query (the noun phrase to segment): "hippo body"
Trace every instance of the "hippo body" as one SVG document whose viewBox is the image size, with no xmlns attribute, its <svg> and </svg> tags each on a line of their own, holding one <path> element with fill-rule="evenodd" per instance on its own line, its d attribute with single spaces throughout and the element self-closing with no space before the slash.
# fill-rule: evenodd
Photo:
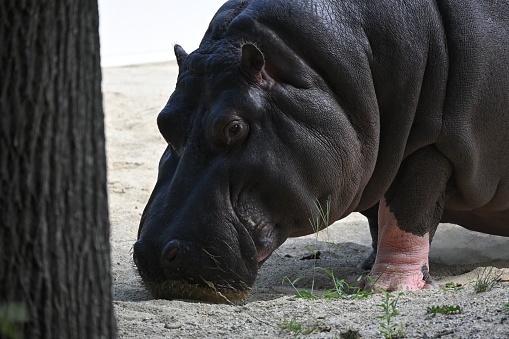
<svg viewBox="0 0 509 339">
<path fill-rule="evenodd" d="M 330 220 L 337 220 L 356 210 L 369 217 L 374 249 L 370 276 L 376 278 L 376 286 L 364 286 L 389 290 L 413 290 L 432 287 L 428 266 L 429 245 L 439 222 L 454 223 L 479 232 L 509 236 L 509 20 L 509 1 L 398 0 L 346 1 L 231 0 L 217 11 L 198 49 L 189 55 L 178 45 L 174 48 L 180 68 L 176 88 L 157 120 L 160 132 L 169 144 L 160 161 L 158 181 L 143 213 L 133 258 L 148 290 L 157 298 L 184 298 L 217 301 L 245 298 L 255 280 L 258 268 L 285 239 L 314 232 L 309 220 L 318 216 L 317 204 L 331 200 Z"/>
</svg>

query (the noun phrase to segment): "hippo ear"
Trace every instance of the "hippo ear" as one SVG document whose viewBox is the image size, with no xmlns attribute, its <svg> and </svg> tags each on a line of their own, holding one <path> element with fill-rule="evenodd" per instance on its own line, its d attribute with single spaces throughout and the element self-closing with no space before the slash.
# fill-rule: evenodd
<svg viewBox="0 0 509 339">
<path fill-rule="evenodd" d="M 181 66 L 188 55 L 185 51 L 180 45 L 176 44 L 175 44 L 174 48 L 174 52 L 179 66 L 180 68 Z"/>
<path fill-rule="evenodd" d="M 265 65 L 265 61 L 264 57 L 262 53 L 255 45 L 251 44 L 246 44 L 242 46 L 241 66 L 240 66 L 243 73 L 248 76 L 249 79 L 258 83 L 261 83 L 263 80 L 261 72 Z"/>
</svg>

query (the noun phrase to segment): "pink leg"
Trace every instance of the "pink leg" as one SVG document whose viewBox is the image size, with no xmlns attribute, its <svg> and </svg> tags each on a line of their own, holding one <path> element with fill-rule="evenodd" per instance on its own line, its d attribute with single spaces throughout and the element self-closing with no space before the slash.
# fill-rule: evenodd
<svg viewBox="0 0 509 339">
<path fill-rule="evenodd" d="M 376 260 L 369 275 L 370 279 L 366 278 L 363 284 L 365 289 L 373 289 L 378 290 L 383 289 L 387 291 L 404 290 L 419 290 L 433 287 L 428 271 L 429 265 L 428 261 L 429 247 L 429 232 L 421 237 L 401 230 L 394 215 L 386 204 L 385 200 L 381 200 L 379 206 L 379 213 L 378 218 L 379 222 L 377 255 Z"/>
</svg>

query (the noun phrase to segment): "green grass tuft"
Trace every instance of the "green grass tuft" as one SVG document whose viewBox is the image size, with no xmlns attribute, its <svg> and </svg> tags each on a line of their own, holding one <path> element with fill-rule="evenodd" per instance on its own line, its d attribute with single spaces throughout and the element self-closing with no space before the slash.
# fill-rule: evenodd
<svg viewBox="0 0 509 339">
<path fill-rule="evenodd" d="M 476 281 L 474 283 L 474 289 L 476 293 L 487 292 L 492 290 L 500 284 L 502 273 L 493 273 L 493 267 L 487 267 L 482 270 L 477 277 Z"/>
<path fill-rule="evenodd" d="M 458 314 L 462 312 L 461 308 L 459 305 L 455 306 L 450 306 L 444 305 L 440 306 L 436 305 L 437 306 L 432 306 L 427 308 L 427 313 L 431 314 L 435 317 L 438 313 L 443 314 Z"/>
<path fill-rule="evenodd" d="M 441 289 L 445 291 L 460 291 L 465 289 L 465 287 L 464 285 L 459 283 L 449 282 L 450 283 L 446 283 Z"/>
<path fill-rule="evenodd" d="M 385 290 L 381 290 L 384 292 L 384 298 L 381 304 L 376 305 L 381 307 L 383 311 L 383 315 L 376 317 L 383 321 L 378 325 L 381 327 L 380 332 L 386 339 L 391 339 L 402 338 L 404 335 L 404 324 L 398 323 L 393 322 L 393 318 L 400 314 L 397 309 L 397 305 L 400 296 L 401 296 L 405 293 L 401 292 L 396 296 L 395 296 Z"/>
<path fill-rule="evenodd" d="M 311 300 L 322 298 L 329 299 L 358 299 L 368 297 L 374 293 L 364 291 L 359 287 L 349 285 L 345 280 L 336 278 L 332 269 L 329 269 L 317 266 L 317 261 L 318 253 L 310 249 L 306 249 L 313 254 L 309 257 L 313 259 L 312 279 L 310 291 L 304 289 L 302 290 L 297 288 L 296 285 L 303 277 L 292 280 L 287 276 L 283 276 L 282 283 L 288 282 L 296 292 L 296 298 L 301 298 Z M 317 200 L 315 203 L 319 215 L 315 218 L 311 218 L 309 219 L 314 232 L 317 233 L 329 225 L 330 221 L 331 202 L 331 198 L 329 195 L 324 206 Z M 333 287 L 321 294 L 317 294 L 314 289 L 316 272 L 318 270 L 322 270 L 331 278 Z M 336 244 L 329 242 L 330 246 L 336 249 L 339 247 Z M 359 277 L 357 280 L 358 283 L 362 277 Z"/>
<path fill-rule="evenodd" d="M 297 336 L 302 335 L 308 335 L 312 333 L 319 328 L 319 325 L 314 325 L 310 327 L 305 326 L 300 322 L 294 319 L 291 320 L 282 322 L 280 325 L 281 328 L 284 329 L 288 330 L 292 332 Z"/>
<path fill-rule="evenodd" d="M 311 300 L 319 299 L 319 296 L 315 295 L 313 292 L 313 290 L 310 292 L 306 290 L 300 290 L 294 285 L 304 277 L 300 277 L 292 281 L 291 279 L 286 276 L 284 276 L 282 282 L 283 283 L 286 281 L 290 284 L 297 294 L 295 297 L 297 298 L 301 298 Z"/>
</svg>

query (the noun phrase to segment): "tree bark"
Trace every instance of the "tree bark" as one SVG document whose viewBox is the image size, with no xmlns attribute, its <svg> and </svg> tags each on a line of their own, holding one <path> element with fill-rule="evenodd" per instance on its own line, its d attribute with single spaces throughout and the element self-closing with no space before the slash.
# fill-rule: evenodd
<svg viewBox="0 0 509 339">
<path fill-rule="evenodd" d="M 102 104 L 97 0 L 6 0 L 0 2 L 0 248 L 0 305 L 20 304 L 27 308 L 28 321 L 15 325 L 23 338 L 99 338 L 116 336 L 116 327 L 112 302 L 108 210 L 107 200 L 104 119 Z"/>
</svg>

